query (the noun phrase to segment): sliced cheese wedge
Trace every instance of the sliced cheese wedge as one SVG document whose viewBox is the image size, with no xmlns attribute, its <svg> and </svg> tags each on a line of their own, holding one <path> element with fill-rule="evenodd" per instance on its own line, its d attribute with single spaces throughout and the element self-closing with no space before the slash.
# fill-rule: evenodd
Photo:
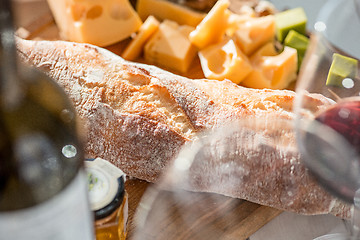
<svg viewBox="0 0 360 240">
<path fill-rule="evenodd" d="M 219 44 L 208 46 L 210 47 L 206 48 L 199 52 L 199 56 L 203 72 L 206 78 L 210 79 L 221 80 L 228 79 L 237 84 L 239 84 L 252 70 L 251 65 L 247 57 L 241 51 L 236 45 L 233 40 L 230 39 Z"/>
<path fill-rule="evenodd" d="M 132 7 L 128 0 L 104 0 L 100 1 L 86 0 L 79 1 L 75 0 L 48 0 L 49 6 L 53 14 L 62 38 L 72 41 L 88 43 L 100 46 L 106 46 L 125 39 L 138 30 L 142 24 L 142 22 L 140 18 Z"/>
<path fill-rule="evenodd" d="M 149 16 L 140 28 L 138 33 L 137 34 L 131 41 L 125 49 L 121 56 L 125 59 L 128 60 L 132 61 L 139 57 L 147 40 L 158 30 L 160 23 L 155 17 L 151 16 Z"/>
<path fill-rule="evenodd" d="M 284 89 L 294 80 L 296 79 L 297 65 L 297 50 L 290 47 L 285 46 L 284 50 L 279 55 L 276 51 L 273 43 L 267 43 L 255 53 L 250 57 L 250 61 L 254 70 L 240 83 L 246 87 L 257 88 Z"/>
<path fill-rule="evenodd" d="M 219 0 L 213 7 L 206 16 L 200 23 L 195 30 L 191 32 L 189 38 L 192 43 L 200 49 L 202 49 L 210 45 L 218 43 L 222 41 L 224 37 L 228 24 L 231 13 L 228 9 L 230 4 L 229 0 Z"/>
<path fill-rule="evenodd" d="M 152 15 L 161 21 L 166 19 L 174 21 L 181 25 L 187 25 L 195 27 L 202 21 L 206 14 L 195 11 L 178 4 L 165 0 L 138 0 L 137 2 L 136 9 L 138 13 L 142 20 L 145 20 L 148 16 Z"/>
<path fill-rule="evenodd" d="M 168 20 L 164 20 L 160 25 L 158 30 L 151 38 L 146 44 L 144 50 L 144 54 L 145 60 L 149 63 L 157 65 L 173 70 L 183 73 L 187 72 L 191 63 L 195 57 L 197 52 L 195 46 L 191 44 L 188 38 L 190 32 L 194 30 L 194 27 L 183 25 L 179 26 L 176 22 Z"/>
</svg>

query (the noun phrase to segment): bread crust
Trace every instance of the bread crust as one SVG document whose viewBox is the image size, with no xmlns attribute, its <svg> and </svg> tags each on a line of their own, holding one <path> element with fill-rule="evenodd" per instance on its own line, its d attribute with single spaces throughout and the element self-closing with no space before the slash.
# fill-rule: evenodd
<svg viewBox="0 0 360 240">
<path fill-rule="evenodd" d="M 212 130 L 234 121 L 259 118 L 266 119 L 268 123 L 286 121 L 292 121 L 294 117 L 292 107 L 296 92 L 285 90 L 262 90 L 245 88 L 228 81 L 219 81 L 200 79 L 195 80 L 182 77 L 149 65 L 129 62 L 106 50 L 92 45 L 59 41 L 35 41 L 16 39 L 20 58 L 42 70 L 55 79 L 66 91 L 74 104 L 86 130 L 86 145 L 85 149 L 87 157 L 102 157 L 117 165 L 128 175 L 152 182 L 156 182 L 169 164 L 175 158 L 186 143 L 197 142 L 200 133 Z M 256 142 L 249 145 L 243 144 L 238 155 L 223 159 L 219 163 L 219 159 L 205 159 L 193 169 L 194 181 L 188 188 L 194 191 L 214 192 L 301 214 L 321 214 L 330 213 L 348 219 L 352 213 L 350 207 L 329 195 L 313 180 L 304 166 L 296 149 L 293 128 L 287 128 L 280 134 L 282 145 L 274 146 L 270 144 Z M 329 105 L 331 101 L 319 95 L 309 95 L 306 103 L 316 109 Z M 231 180 L 218 170 L 225 162 L 247 170 L 247 174 L 240 175 L 235 171 L 230 172 Z M 262 128 L 252 131 L 260 138 L 270 136 L 273 130 L 266 124 L 261 124 Z M 241 135 L 241 142 L 247 143 L 247 135 Z M 214 178 L 219 179 L 220 185 L 211 183 Z M 234 180 L 240 186 L 226 184 Z"/>
</svg>

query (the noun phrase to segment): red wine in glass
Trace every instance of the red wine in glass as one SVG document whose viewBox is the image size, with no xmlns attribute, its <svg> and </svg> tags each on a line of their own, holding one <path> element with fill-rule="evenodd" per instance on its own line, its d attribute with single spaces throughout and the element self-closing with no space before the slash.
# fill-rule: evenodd
<svg viewBox="0 0 360 240">
<path fill-rule="evenodd" d="M 360 187 L 360 98 L 350 98 L 346 100 L 342 99 L 337 103 L 325 110 L 320 112 L 318 116 L 303 128 L 304 132 L 302 143 L 300 150 L 305 163 L 316 178 L 325 188 L 338 197 L 350 203 L 353 203 L 355 193 Z"/>
<path fill-rule="evenodd" d="M 316 117 L 316 120 L 328 126 L 343 136 L 347 140 L 349 144 L 353 146 L 355 150 L 359 153 L 360 151 L 360 99 L 356 100 L 348 100 L 340 102 L 334 106 L 328 109 Z"/>
</svg>

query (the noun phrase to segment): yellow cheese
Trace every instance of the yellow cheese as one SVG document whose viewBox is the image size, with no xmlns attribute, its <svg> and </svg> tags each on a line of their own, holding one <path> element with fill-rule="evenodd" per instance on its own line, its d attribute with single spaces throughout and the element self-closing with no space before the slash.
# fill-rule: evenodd
<svg viewBox="0 0 360 240">
<path fill-rule="evenodd" d="M 228 9 L 230 3 L 229 0 L 219 0 L 213 7 L 206 16 L 189 36 L 191 42 L 200 49 L 202 49 L 210 45 L 221 42 L 223 40 L 225 32 L 226 31 L 231 13 Z"/>
<path fill-rule="evenodd" d="M 147 62 L 180 72 L 185 73 L 188 69 L 191 63 L 196 55 L 196 48 L 191 43 L 188 38 L 189 33 L 194 29 L 194 27 L 183 25 L 180 26 L 175 22 L 168 20 L 164 20 L 160 25 L 158 30 L 151 38 L 146 44 L 144 50 L 144 57 Z"/>
<path fill-rule="evenodd" d="M 144 20 L 149 16 L 152 15 L 161 21 L 166 19 L 174 21 L 181 25 L 197 26 L 205 16 L 207 14 L 197 12 L 185 7 L 175 3 L 165 0 L 138 0 L 137 2 L 136 9 L 141 19 Z"/>
<path fill-rule="evenodd" d="M 285 47 L 282 53 L 278 54 L 275 49 L 273 43 L 268 43 L 258 50 L 254 55 L 250 57 L 250 61 L 254 70 L 242 81 L 242 85 L 253 88 L 260 88 L 281 89 L 285 88 L 296 78 L 297 66 L 297 50 L 290 47 L 285 46 Z"/>
<path fill-rule="evenodd" d="M 231 36 L 233 36 L 234 33 L 237 29 L 239 25 L 244 23 L 256 17 L 255 11 L 250 7 L 246 5 L 245 5 L 243 6 L 242 6 L 239 12 L 240 13 L 231 13 L 228 19 L 227 27 L 226 31 L 226 35 Z"/>
<path fill-rule="evenodd" d="M 122 40 L 128 37 L 139 29 L 142 23 L 140 18 L 132 7 L 128 0 L 103 0 L 99 1 L 89 0 L 48 0 L 49 5 L 61 34 L 62 38 L 72 41 L 89 43 L 100 46 L 106 46 Z"/>
<path fill-rule="evenodd" d="M 154 17 L 153 16 L 149 16 L 140 28 L 138 33 L 137 34 L 128 45 L 125 49 L 121 56 L 125 59 L 128 60 L 132 61 L 139 57 L 146 42 L 158 29 L 160 24 L 158 20 Z"/>
<path fill-rule="evenodd" d="M 234 34 L 234 38 L 236 39 L 236 42 L 242 51 L 248 56 L 252 54 L 259 48 L 268 42 L 274 40 L 275 36 L 275 17 L 272 15 L 267 15 L 269 16 L 248 19 L 248 21 L 243 22 L 238 25 L 237 29 Z"/>
<path fill-rule="evenodd" d="M 247 57 L 241 51 L 236 45 L 233 40 L 230 39 L 219 44 L 213 45 L 206 48 L 199 52 L 199 56 L 203 72 L 206 78 L 211 79 L 220 80 L 229 79 L 238 85 L 252 70 L 252 68 Z"/>
</svg>

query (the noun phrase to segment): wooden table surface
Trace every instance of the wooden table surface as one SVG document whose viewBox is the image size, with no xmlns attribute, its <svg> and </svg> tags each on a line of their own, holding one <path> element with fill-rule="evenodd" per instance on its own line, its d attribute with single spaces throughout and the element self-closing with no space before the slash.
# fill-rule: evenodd
<svg viewBox="0 0 360 240">
<path fill-rule="evenodd" d="M 190 227 L 184 224 L 183 220 L 179 215 L 179 211 L 174 211 L 180 207 L 175 201 L 170 204 L 172 214 L 161 222 L 162 234 L 156 236 L 146 235 L 147 239 L 246 239 L 263 226 L 281 213 L 279 210 L 263 206 L 238 199 L 234 199 L 215 194 L 203 193 L 193 193 L 194 205 L 201 206 L 202 212 L 197 212 L 199 222 Z M 59 37 L 55 23 L 45 0 L 14 0 L 14 7 L 17 21 L 16 24 L 20 34 L 27 38 L 32 39 L 36 38 L 54 40 L 59 39 Z M 129 196 L 129 210 L 128 233 L 127 239 L 134 239 L 134 231 L 136 224 L 134 217 L 142 197 L 147 188 L 151 187 L 154 185 L 138 179 L 131 178 L 126 181 L 126 190 Z M 199 62 L 195 62 L 193 66 L 185 76 L 193 78 L 203 78 Z M 117 54 L 120 54 L 126 43 L 126 41 L 107 47 L 107 49 Z M 218 229 L 217 233 L 212 235 L 207 235 L 203 223 L 214 226 Z M 173 200 L 165 195 L 164 198 L 168 202 Z M 201 237 L 194 233 L 203 231 Z M 226 213 L 219 217 L 219 212 Z"/>
</svg>

